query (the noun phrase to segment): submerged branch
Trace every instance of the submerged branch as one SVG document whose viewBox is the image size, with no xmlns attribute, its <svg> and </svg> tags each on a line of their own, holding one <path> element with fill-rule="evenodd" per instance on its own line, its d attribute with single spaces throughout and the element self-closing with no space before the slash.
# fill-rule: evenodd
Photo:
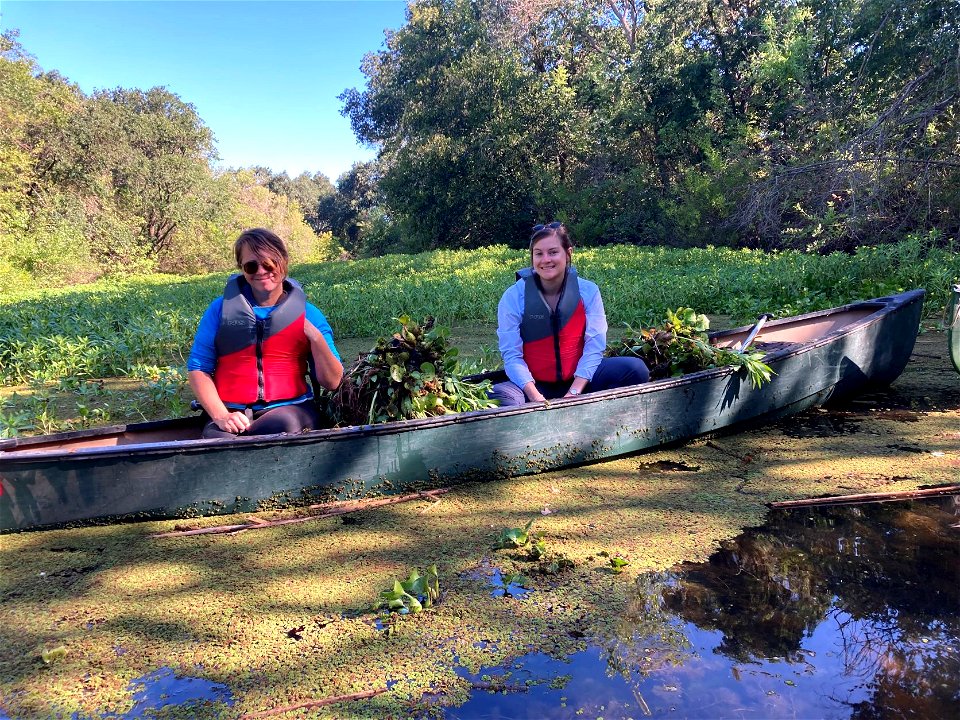
<svg viewBox="0 0 960 720">
<path fill-rule="evenodd" d="M 768 507 L 776 509 L 815 506 L 892 501 L 926 497 L 933 497 L 956 494 L 960 493 L 960 485 L 955 484 L 931 488 L 895 492 L 869 493 L 803 499 L 768 503 Z"/>
<path fill-rule="evenodd" d="M 418 499 L 432 499 L 439 495 L 449 492 L 450 488 L 440 488 L 406 495 L 366 500 L 346 501 L 339 503 L 329 503 L 308 506 L 308 509 L 330 508 L 325 512 L 312 515 L 270 521 L 251 516 L 246 523 L 180 530 L 149 535 L 148 537 L 155 538 L 180 537 L 207 534 L 237 533 L 243 531 L 293 524 L 324 519 L 350 513 Z"/>
<path fill-rule="evenodd" d="M 270 717 L 297 710 L 311 709 L 341 702 L 367 699 L 387 692 L 387 688 L 371 690 L 345 695 L 335 696 L 327 698 L 317 699 L 263 711 L 245 714 L 239 720 L 254 720 L 260 718 Z"/>
</svg>

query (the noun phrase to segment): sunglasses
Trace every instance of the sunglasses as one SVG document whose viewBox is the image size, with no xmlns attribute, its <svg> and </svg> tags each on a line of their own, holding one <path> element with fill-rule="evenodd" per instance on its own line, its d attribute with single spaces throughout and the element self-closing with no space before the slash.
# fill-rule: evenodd
<svg viewBox="0 0 960 720">
<path fill-rule="evenodd" d="M 558 221 L 555 221 L 548 224 L 539 224 L 535 225 L 532 229 L 531 238 L 541 232 L 545 230 L 553 230 L 562 227 L 562 223 Z"/>
<path fill-rule="evenodd" d="M 261 266 L 266 273 L 274 273 L 277 269 L 277 265 L 272 261 L 268 259 L 261 260 L 251 260 L 246 262 L 241 265 L 243 272 L 248 275 L 255 275 Z"/>
</svg>

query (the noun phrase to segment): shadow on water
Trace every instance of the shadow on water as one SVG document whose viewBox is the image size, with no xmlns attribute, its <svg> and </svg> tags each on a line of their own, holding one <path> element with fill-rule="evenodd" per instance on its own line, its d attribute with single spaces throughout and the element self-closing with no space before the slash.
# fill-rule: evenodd
<svg viewBox="0 0 960 720">
<path fill-rule="evenodd" d="M 780 426 L 782 431 L 786 436 L 799 439 L 806 438 L 827 438 L 839 435 L 851 435 L 860 432 L 859 426 L 865 419 L 823 410 L 804 413 L 791 418 L 789 422 L 783 421 Z"/>
<path fill-rule="evenodd" d="M 587 649 L 562 659 L 531 653 L 502 666 L 483 668 L 475 675 L 460 671 L 476 688 L 465 705 L 444 710 L 446 718 L 627 718 L 654 717 L 721 718 L 801 718 L 960 717 L 960 496 L 927 501 L 772 511 L 766 524 L 724 544 L 706 563 L 681 565 L 666 572 L 643 575 L 612 636 L 592 639 Z"/>
<path fill-rule="evenodd" d="M 199 715 L 203 709 L 216 705 L 232 706 L 234 702 L 230 689 L 225 685 L 212 682 L 201 678 L 177 676 L 171 668 L 164 667 L 131 681 L 129 687 L 134 703 L 133 708 L 124 715 L 109 714 L 92 717 L 108 717 L 117 720 L 136 720 L 156 717 L 165 709 L 175 708 L 186 712 L 196 711 Z M 71 720 L 86 720 L 87 716 L 74 714 Z"/>
</svg>

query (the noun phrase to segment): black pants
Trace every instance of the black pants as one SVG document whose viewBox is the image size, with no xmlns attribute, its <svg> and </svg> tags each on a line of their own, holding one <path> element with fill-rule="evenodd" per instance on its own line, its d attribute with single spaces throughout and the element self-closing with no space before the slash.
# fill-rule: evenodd
<svg viewBox="0 0 960 720">
<path fill-rule="evenodd" d="M 252 414 L 253 423 L 240 436 L 279 434 L 296 434 L 308 430 L 317 429 L 320 425 L 320 418 L 313 400 L 301 403 L 281 406 L 264 410 L 254 411 L 246 411 Z M 233 438 L 239 435 L 221 430 L 212 420 L 205 427 L 202 434 L 202 438 Z"/>
</svg>

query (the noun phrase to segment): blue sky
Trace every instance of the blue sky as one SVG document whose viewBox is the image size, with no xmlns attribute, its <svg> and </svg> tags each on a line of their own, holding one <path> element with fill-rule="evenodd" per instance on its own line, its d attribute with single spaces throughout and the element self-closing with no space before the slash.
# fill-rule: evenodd
<svg viewBox="0 0 960 720">
<path fill-rule="evenodd" d="M 372 159 L 374 151 L 357 143 L 337 96 L 346 88 L 366 85 L 360 66 L 364 54 L 384 48 L 384 30 L 401 28 L 405 21 L 406 0 L 320 0 L 296 2 L 236 1 L 126 1 L 0 0 L 0 27 L 20 29 L 20 41 L 44 70 L 56 70 L 90 94 L 94 89 L 166 87 L 191 104 L 214 133 L 223 167 L 267 166 L 279 173 L 323 172 L 333 181 L 356 161 Z"/>
</svg>

